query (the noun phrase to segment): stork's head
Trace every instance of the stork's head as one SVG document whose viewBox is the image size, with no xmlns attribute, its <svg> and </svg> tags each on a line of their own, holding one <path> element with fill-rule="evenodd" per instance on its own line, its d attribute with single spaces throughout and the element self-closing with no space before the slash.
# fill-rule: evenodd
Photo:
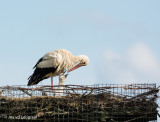
<svg viewBox="0 0 160 122">
<path fill-rule="evenodd" d="M 83 55 L 78 55 L 80 56 L 76 56 L 76 62 L 78 62 L 78 64 L 72 68 L 71 69 L 70 68 L 68 72 L 70 72 L 82 66 L 84 66 L 88 65 L 89 61 L 89 58 L 87 56 Z"/>
<path fill-rule="evenodd" d="M 81 66 L 85 66 L 88 65 L 89 61 L 89 58 L 87 56 L 83 55 L 79 55 L 80 63 Z"/>
</svg>

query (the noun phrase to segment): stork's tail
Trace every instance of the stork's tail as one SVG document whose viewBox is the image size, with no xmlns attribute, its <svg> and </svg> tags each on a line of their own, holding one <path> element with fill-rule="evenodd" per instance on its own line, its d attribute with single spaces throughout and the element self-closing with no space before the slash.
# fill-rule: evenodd
<svg viewBox="0 0 160 122">
<path fill-rule="evenodd" d="M 27 85 L 29 86 L 38 84 L 42 79 L 40 80 L 38 80 L 38 77 L 33 74 L 34 75 L 32 75 L 27 79 L 29 80 Z"/>
</svg>

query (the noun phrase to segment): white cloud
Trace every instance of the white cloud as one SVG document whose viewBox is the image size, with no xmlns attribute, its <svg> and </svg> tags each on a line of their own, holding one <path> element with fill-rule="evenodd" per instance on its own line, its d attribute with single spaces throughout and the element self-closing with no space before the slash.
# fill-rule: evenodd
<svg viewBox="0 0 160 122">
<path fill-rule="evenodd" d="M 136 43 L 130 48 L 129 48 L 125 54 L 121 55 L 112 51 L 108 49 L 104 52 L 102 61 L 103 60 L 104 61 L 101 66 L 100 69 L 102 71 L 100 76 L 101 76 L 100 80 L 106 81 L 112 83 L 136 83 L 143 82 L 141 83 L 151 82 L 155 82 L 159 80 L 160 78 L 160 67 L 158 62 L 156 58 L 150 49 L 143 43 Z"/>
<path fill-rule="evenodd" d="M 138 71 L 144 73 L 151 74 L 156 73 L 160 70 L 158 69 L 159 65 L 154 55 L 148 47 L 142 43 L 138 43 L 134 45 L 133 45 L 129 51 L 128 50 L 128 54 L 127 58 L 129 62 L 131 65 L 132 66 Z"/>
</svg>

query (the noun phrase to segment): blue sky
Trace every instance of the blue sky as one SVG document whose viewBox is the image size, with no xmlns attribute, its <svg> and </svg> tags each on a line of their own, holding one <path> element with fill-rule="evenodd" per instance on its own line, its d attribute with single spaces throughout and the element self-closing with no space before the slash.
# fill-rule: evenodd
<svg viewBox="0 0 160 122">
<path fill-rule="evenodd" d="M 153 1 L 149 0 L 129 0 L 122 0 L 116 1 L 110 0 L 103 0 L 99 1 L 95 0 L 83 0 L 79 1 L 69 0 L 65 1 L 51 0 L 44 1 L 40 0 L 30 0 L 24 1 L 18 0 L 11 1 L 0 1 L 0 53 L 1 57 L 0 66 L 0 75 L 1 73 L 0 81 L 1 85 L 24 85 L 28 83 L 27 79 L 33 72 L 32 66 L 34 66 L 38 59 L 48 52 L 55 49 L 67 49 L 75 55 L 84 54 L 90 58 L 90 63 L 87 67 L 83 67 L 73 72 L 71 72 L 66 81 L 66 84 L 83 84 L 106 83 L 157 83 L 159 86 L 160 60 L 160 40 L 160 23 L 160 18 L 159 14 L 160 10 L 160 1 L 156 0 Z M 50 79 L 43 81 L 43 84 L 50 84 Z M 58 82 L 58 78 L 54 78 L 56 85 Z"/>
</svg>

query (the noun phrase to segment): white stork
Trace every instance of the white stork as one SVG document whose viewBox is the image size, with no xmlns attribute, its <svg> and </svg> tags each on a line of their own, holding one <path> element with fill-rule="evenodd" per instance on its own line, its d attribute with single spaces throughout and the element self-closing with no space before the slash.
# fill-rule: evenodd
<svg viewBox="0 0 160 122">
<path fill-rule="evenodd" d="M 51 77 L 51 85 L 53 86 L 53 77 L 56 76 L 61 75 L 59 74 L 66 72 L 64 71 L 70 72 L 82 66 L 84 66 L 88 65 L 89 61 L 89 58 L 86 56 L 85 55 L 73 56 L 72 53 L 67 50 L 63 49 L 59 49 L 46 53 L 42 58 L 41 57 L 33 68 L 35 68 L 34 73 L 28 78 L 29 82 L 28 81 L 28 86 L 37 84 L 44 79 Z M 53 91 L 53 87 L 52 88 Z"/>
</svg>

